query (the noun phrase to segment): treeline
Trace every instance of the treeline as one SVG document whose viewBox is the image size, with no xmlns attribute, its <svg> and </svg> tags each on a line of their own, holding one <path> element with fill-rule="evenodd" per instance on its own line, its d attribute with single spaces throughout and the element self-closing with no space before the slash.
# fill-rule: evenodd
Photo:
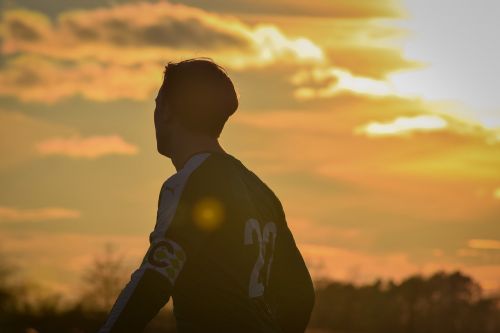
<svg viewBox="0 0 500 333">
<path fill-rule="evenodd" d="M 470 277 L 463 274 L 459 271 L 449 273 L 439 271 L 428 277 L 413 275 L 398 284 L 391 281 L 385 282 L 378 280 L 371 284 L 357 287 L 349 283 L 330 281 L 324 281 L 317 284 L 316 293 L 317 297 L 311 320 L 310 326 L 330 332 L 401 333 L 500 333 L 500 296 L 484 296 L 480 285 Z"/>
<path fill-rule="evenodd" d="M 429 277 L 414 275 L 409 277 L 400 283 L 378 280 L 370 284 L 359 286 L 343 282 L 328 280 L 315 281 L 316 291 L 316 301 L 309 326 L 312 332 L 362 333 L 500 333 L 500 296 L 484 296 L 480 284 L 458 271 L 449 273 L 440 271 Z M 80 287 L 73 299 L 69 301 L 59 293 L 51 292 L 44 292 L 31 283 L 23 281 L 14 267 L 0 258 L 0 333 L 95 333 L 103 323 L 117 296 L 130 277 L 130 269 L 125 268 L 123 256 L 117 254 L 109 244 L 103 254 L 95 258 L 94 262 L 83 273 Z M 176 332 L 174 319 L 171 311 L 165 307 L 146 328 L 145 333 L 170 333 Z"/>
</svg>

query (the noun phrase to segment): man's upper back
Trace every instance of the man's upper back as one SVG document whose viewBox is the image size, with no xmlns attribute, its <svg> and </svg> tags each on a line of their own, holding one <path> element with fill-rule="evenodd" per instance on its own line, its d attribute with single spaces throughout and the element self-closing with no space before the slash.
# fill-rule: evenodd
<svg viewBox="0 0 500 333">
<path fill-rule="evenodd" d="M 184 252 L 185 257 L 174 283 L 173 300 L 179 331 L 194 325 L 206 331 L 208 325 L 213 325 L 214 329 L 244 332 L 280 332 L 303 331 L 307 323 L 314 300 L 314 292 L 309 274 L 288 227 L 281 203 L 272 190 L 237 159 L 228 153 L 202 152 L 191 157 L 183 171 L 190 174 L 177 173 L 180 181 L 173 183 L 175 191 L 180 191 L 176 208 L 172 212 L 170 225 L 164 236 L 175 241 Z M 168 191 L 168 179 L 163 189 Z"/>
</svg>

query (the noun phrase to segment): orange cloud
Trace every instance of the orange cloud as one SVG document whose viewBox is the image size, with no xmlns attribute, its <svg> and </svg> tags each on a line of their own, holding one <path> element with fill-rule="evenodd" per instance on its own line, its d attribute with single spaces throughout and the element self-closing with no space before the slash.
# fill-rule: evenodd
<svg viewBox="0 0 500 333">
<path fill-rule="evenodd" d="M 3 156 L 0 160 L 0 169 L 13 168 L 22 163 L 28 161 L 36 156 L 35 143 L 50 136 L 59 135 L 66 136 L 76 134 L 76 130 L 67 126 L 28 115 L 18 111 L 0 109 L 0 156 Z"/>
<path fill-rule="evenodd" d="M 47 139 L 36 144 L 38 152 L 42 155 L 62 155 L 74 158 L 86 158 L 93 159 L 112 154 L 129 155 L 135 155 L 138 151 L 138 147 L 123 140 L 123 138 L 117 135 L 97 136 L 92 136 L 85 138 L 83 138 L 75 134 L 74 136 L 66 138 L 57 138 Z"/>
<path fill-rule="evenodd" d="M 22 209 L 9 207 L 0 207 L 0 222 L 6 222 L 13 221 L 17 222 L 28 221 L 39 221 L 59 219 L 72 219 L 79 218 L 82 214 L 78 211 L 64 208 L 54 207 L 48 207 L 36 209 Z"/>
<path fill-rule="evenodd" d="M 426 102 L 421 104 L 424 106 L 421 113 L 411 116 L 401 116 L 390 119 L 386 119 L 385 115 L 378 115 L 384 117 L 384 121 L 371 121 L 355 128 L 354 133 L 361 134 L 365 134 L 372 137 L 397 136 L 408 136 L 413 133 L 422 132 L 435 132 L 439 135 L 443 135 L 447 133 L 456 134 L 457 138 L 463 138 L 462 142 L 470 140 L 481 140 L 489 146 L 494 146 L 500 142 L 500 129 L 487 127 L 482 124 L 470 119 L 461 117 L 457 114 L 453 114 L 452 107 L 445 102 Z M 402 97 L 403 99 L 418 101 L 409 97 Z"/>
<path fill-rule="evenodd" d="M 487 249 L 500 250 L 500 242 L 499 240 L 485 239 L 471 239 L 468 241 L 468 245 L 470 248 L 477 249 Z"/>
<path fill-rule="evenodd" d="M 294 97 L 298 99 L 307 100 L 321 98 L 329 98 L 347 91 L 350 92 L 375 96 L 385 96 L 396 95 L 394 88 L 384 81 L 363 77 L 358 77 L 353 75 L 347 71 L 334 67 L 320 67 L 316 66 L 309 70 L 300 71 L 291 77 L 291 82 L 299 87 L 294 92 Z"/>
<path fill-rule="evenodd" d="M 101 101 L 125 98 L 140 100 L 146 99 L 161 83 L 162 66 L 147 63 L 134 66 L 121 66 L 113 64 L 103 64 L 95 62 L 83 62 L 75 66 L 63 65 L 56 61 L 33 55 L 22 55 L 11 60 L 5 69 L 1 71 L 0 82 L 0 93 L 6 95 L 12 95 L 24 101 L 43 101 L 49 103 L 53 103 L 67 97 L 77 94 L 81 94 L 89 99 Z"/>
<path fill-rule="evenodd" d="M 164 66 L 168 60 L 199 56 L 201 52 L 210 52 L 211 58 L 224 66 L 237 70 L 270 66 L 274 64 L 299 64 L 322 63 L 324 59 L 322 48 L 304 37 L 289 38 L 273 25 L 261 24 L 251 27 L 233 17 L 214 14 L 192 7 L 171 4 L 167 2 L 152 3 L 135 3 L 91 10 L 68 11 L 60 15 L 54 24 L 40 13 L 23 10 L 7 10 L 0 29 L 3 40 L 1 53 L 12 56 L 0 72 L 0 94 L 15 96 L 23 101 L 35 101 L 54 102 L 71 95 L 80 94 L 90 99 L 99 101 L 126 98 L 145 100 L 159 86 Z"/>
</svg>

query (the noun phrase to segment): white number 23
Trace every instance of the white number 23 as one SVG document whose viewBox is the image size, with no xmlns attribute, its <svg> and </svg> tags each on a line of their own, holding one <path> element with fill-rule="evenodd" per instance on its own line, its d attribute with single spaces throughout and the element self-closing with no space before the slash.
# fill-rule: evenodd
<svg viewBox="0 0 500 333">
<path fill-rule="evenodd" d="M 269 275 L 273 258 L 276 236 L 276 226 L 274 222 L 268 222 L 264 225 L 262 233 L 261 231 L 259 222 L 253 218 L 246 220 L 244 236 L 244 244 L 254 244 L 254 239 L 253 235 L 255 232 L 259 248 L 259 254 L 252 270 L 249 282 L 249 297 L 257 297 L 263 295 L 264 291 L 264 285 L 259 278 L 261 269 L 264 267 L 266 269 L 264 279 L 265 285 L 267 286 L 269 279 Z M 266 266 L 266 261 L 268 261 Z"/>
</svg>

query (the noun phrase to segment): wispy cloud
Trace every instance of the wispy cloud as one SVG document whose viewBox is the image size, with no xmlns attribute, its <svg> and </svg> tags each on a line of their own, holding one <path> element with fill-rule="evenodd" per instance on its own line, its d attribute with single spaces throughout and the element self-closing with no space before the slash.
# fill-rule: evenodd
<svg viewBox="0 0 500 333">
<path fill-rule="evenodd" d="M 356 126 L 353 130 L 353 134 L 364 135 L 372 138 L 383 137 L 409 137 L 416 133 L 440 134 L 453 133 L 464 140 L 480 140 L 488 146 L 498 147 L 499 130 L 485 128 L 480 124 L 454 117 L 444 113 L 439 107 L 434 107 L 430 102 L 427 107 L 420 112 L 420 114 L 409 116 L 401 116 L 385 121 L 372 121 Z"/>
<path fill-rule="evenodd" d="M 448 125 L 446 120 L 438 116 L 430 115 L 418 115 L 420 116 L 408 117 L 398 117 L 392 121 L 386 123 L 376 122 L 371 122 L 355 129 L 355 133 L 361 134 L 365 134 L 369 136 L 375 136 L 373 137 L 382 136 L 407 135 L 417 131 L 432 131 L 445 129 Z"/>
<path fill-rule="evenodd" d="M 17 222 L 32 221 L 39 221 L 61 219 L 72 219 L 79 218 L 81 215 L 80 211 L 57 207 L 49 207 L 33 209 L 23 209 L 10 207 L 0 206 L 0 222 L 8 222 L 13 221 Z"/>
<path fill-rule="evenodd" d="M 7 168 L 12 168 L 37 156 L 37 153 L 34 144 L 51 136 L 67 136 L 76 134 L 77 130 L 62 124 L 54 122 L 37 117 L 18 111 L 0 109 L 0 154 L 2 158 L 0 160 L 0 170 Z"/>
<path fill-rule="evenodd" d="M 307 100 L 319 98 L 329 98 L 347 91 L 348 92 L 377 96 L 383 96 L 396 95 L 396 92 L 391 85 L 384 81 L 366 77 L 355 76 L 348 71 L 337 67 L 324 67 L 316 66 L 311 69 L 306 69 L 298 72 L 291 77 L 290 82 L 298 86 L 294 92 L 294 97 L 301 100 Z"/>
<path fill-rule="evenodd" d="M 500 242 L 499 240 L 487 239 L 472 239 L 468 240 L 467 244 L 469 248 L 478 249 L 485 249 L 500 250 Z"/>
<path fill-rule="evenodd" d="M 55 138 L 47 139 L 36 144 L 37 150 L 41 155 L 61 155 L 76 158 L 85 158 L 94 159 L 102 156 L 115 154 L 124 155 L 132 155 L 137 154 L 138 150 L 137 146 L 126 142 L 121 136 L 116 135 L 81 137 L 78 134 L 67 138 Z"/>
</svg>

